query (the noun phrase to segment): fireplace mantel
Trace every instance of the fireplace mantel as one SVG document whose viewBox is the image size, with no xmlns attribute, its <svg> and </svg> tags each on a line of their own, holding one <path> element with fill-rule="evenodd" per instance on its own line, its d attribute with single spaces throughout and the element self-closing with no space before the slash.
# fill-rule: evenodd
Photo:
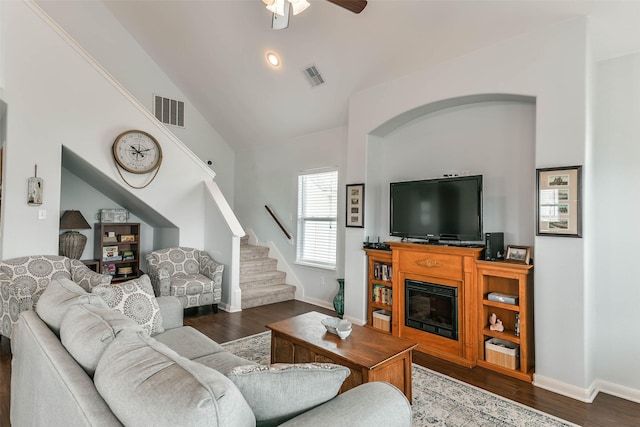
<svg viewBox="0 0 640 427">
<path fill-rule="evenodd" d="M 468 367 L 475 367 L 478 356 L 477 306 L 476 271 L 475 260 L 480 258 L 483 247 L 473 247 L 449 246 L 393 242 L 388 242 L 392 252 L 392 265 L 393 269 L 392 288 L 393 299 L 392 304 L 392 334 L 412 340 L 418 344 L 418 350 L 453 362 Z M 431 333 L 405 326 L 404 318 L 405 314 L 405 279 L 410 279 L 458 288 L 458 340 L 439 336 Z"/>
</svg>

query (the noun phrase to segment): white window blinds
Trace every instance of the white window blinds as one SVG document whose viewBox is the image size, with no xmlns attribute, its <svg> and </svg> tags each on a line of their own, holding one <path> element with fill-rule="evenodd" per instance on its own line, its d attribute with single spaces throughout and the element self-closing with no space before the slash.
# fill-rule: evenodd
<svg viewBox="0 0 640 427">
<path fill-rule="evenodd" d="M 318 173 L 301 174 L 298 178 L 298 222 L 297 245 L 297 262 L 318 267 L 334 269 L 336 264 L 337 212 L 337 197 L 338 175 L 337 169 Z"/>
</svg>

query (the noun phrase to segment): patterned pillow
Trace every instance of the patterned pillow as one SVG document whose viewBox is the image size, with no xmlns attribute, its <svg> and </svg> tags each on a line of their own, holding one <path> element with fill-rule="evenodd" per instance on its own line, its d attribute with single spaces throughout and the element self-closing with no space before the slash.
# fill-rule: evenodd
<svg viewBox="0 0 640 427">
<path fill-rule="evenodd" d="M 276 426 L 301 413 L 325 402 L 335 397 L 339 391 L 344 381 L 350 374 L 349 368 L 335 364 L 321 363 L 277 364 L 268 365 L 254 365 L 242 366 L 232 369 L 227 375 L 239 389 L 253 411 L 259 426 Z"/>
<path fill-rule="evenodd" d="M 118 310 L 126 316 L 134 320 L 143 327 L 146 332 L 152 336 L 164 332 L 159 306 L 155 297 L 149 277 L 146 274 L 136 279 L 125 282 L 108 285 L 102 285 L 96 286 L 92 289 L 92 293 L 98 294 L 107 304 L 110 308 Z"/>
</svg>

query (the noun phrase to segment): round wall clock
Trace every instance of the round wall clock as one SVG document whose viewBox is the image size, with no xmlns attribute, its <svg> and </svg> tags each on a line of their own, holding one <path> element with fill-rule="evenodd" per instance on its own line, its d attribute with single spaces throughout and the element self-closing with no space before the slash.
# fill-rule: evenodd
<svg viewBox="0 0 640 427">
<path fill-rule="evenodd" d="M 117 171 L 125 183 L 131 187 L 137 189 L 142 189 L 149 185 L 157 175 L 162 161 L 162 151 L 158 142 L 153 136 L 146 132 L 139 130 L 130 130 L 122 133 L 117 137 L 113 144 L 112 151 Z M 127 181 L 120 170 L 120 168 L 135 174 L 144 174 L 156 171 L 149 181 L 144 186 L 134 186 Z"/>
</svg>

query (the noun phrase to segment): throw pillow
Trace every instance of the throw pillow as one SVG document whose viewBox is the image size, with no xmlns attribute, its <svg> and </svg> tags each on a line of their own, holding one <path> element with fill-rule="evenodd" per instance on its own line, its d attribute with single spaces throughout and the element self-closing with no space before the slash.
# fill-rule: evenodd
<svg viewBox="0 0 640 427">
<path fill-rule="evenodd" d="M 76 361 L 86 371 L 89 376 L 93 377 L 98 362 L 106 348 L 122 330 L 143 331 L 142 327 L 135 321 L 124 316 L 121 312 L 108 308 L 103 308 L 84 304 L 70 307 L 63 316 L 60 328 L 60 338 L 63 345 Z"/>
<path fill-rule="evenodd" d="M 141 333 L 122 331 L 105 351 L 97 366 L 94 378 L 96 388 L 111 410 L 125 426 L 219 426 L 255 427 L 255 417 L 240 392 L 226 376 L 215 370 L 182 357 L 161 343 Z"/>
<path fill-rule="evenodd" d="M 104 301 L 97 295 L 92 295 L 70 280 L 63 277 L 51 281 L 42 294 L 36 306 L 36 313 L 58 337 L 63 316 L 69 307 L 78 304 L 90 304 L 105 308 L 108 308 Z"/>
<path fill-rule="evenodd" d="M 110 308 L 118 310 L 127 317 L 132 319 L 142 326 L 149 335 L 154 335 L 164 332 L 160 310 L 149 278 L 146 274 L 136 279 L 125 282 L 108 285 L 101 285 L 93 287 L 92 292 L 102 297 Z"/>
<path fill-rule="evenodd" d="M 275 426 L 301 413 L 325 402 L 335 397 L 343 383 L 350 373 L 348 367 L 327 363 L 303 363 L 295 364 L 250 365 L 234 368 L 227 375 L 239 389 L 253 411 L 259 426 Z"/>
</svg>

